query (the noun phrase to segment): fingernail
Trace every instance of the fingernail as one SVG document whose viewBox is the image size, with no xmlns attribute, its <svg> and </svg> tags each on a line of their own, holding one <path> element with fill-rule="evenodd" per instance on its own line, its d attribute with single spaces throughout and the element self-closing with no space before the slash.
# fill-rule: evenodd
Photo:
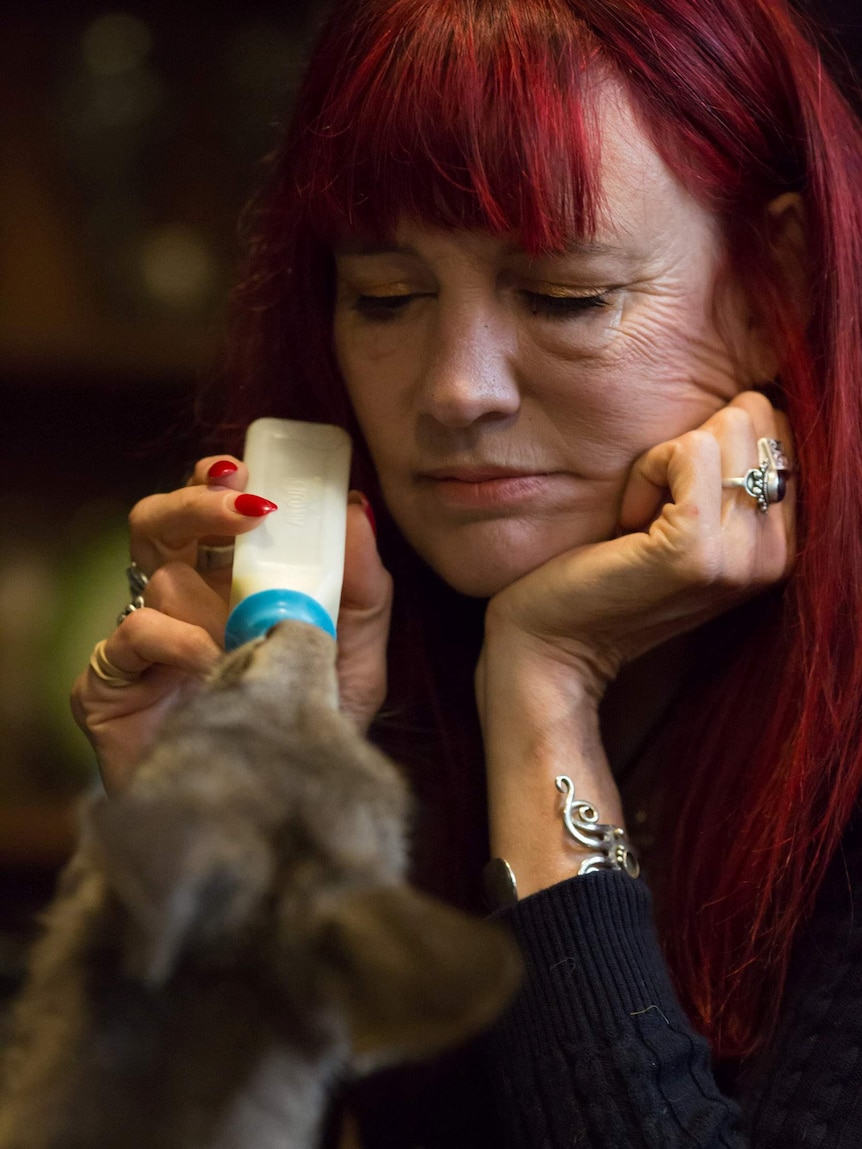
<svg viewBox="0 0 862 1149">
<path fill-rule="evenodd" d="M 244 493 L 237 496 L 234 502 L 234 509 L 239 513 L 247 517 L 262 517 L 278 509 L 277 505 L 269 500 L 253 494 Z"/>
<path fill-rule="evenodd" d="M 219 460 L 212 465 L 207 472 L 207 480 L 213 480 L 218 479 L 234 473 L 238 470 L 237 465 L 229 460 Z"/>
<path fill-rule="evenodd" d="M 361 506 L 370 524 L 375 537 L 377 536 L 377 527 L 376 520 L 373 509 L 369 500 L 361 491 L 352 490 L 349 495 L 349 501 Z"/>
</svg>

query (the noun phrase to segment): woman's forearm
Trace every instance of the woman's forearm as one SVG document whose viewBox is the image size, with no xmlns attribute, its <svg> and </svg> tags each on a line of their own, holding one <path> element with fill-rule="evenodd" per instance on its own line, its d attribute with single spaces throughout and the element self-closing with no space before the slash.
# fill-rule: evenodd
<svg viewBox="0 0 862 1149">
<path fill-rule="evenodd" d="M 576 796 L 594 804 L 601 822 L 622 826 L 622 807 L 600 737 L 597 702 L 567 665 L 548 659 L 525 644 L 488 636 L 477 680 L 477 692 L 484 737 L 488 790 L 491 855 L 504 858 L 515 872 L 520 898 L 572 876 L 591 851 L 575 842 L 565 828 L 561 815 L 563 796 L 555 787 L 555 778 L 563 773 L 573 780 Z"/>
</svg>

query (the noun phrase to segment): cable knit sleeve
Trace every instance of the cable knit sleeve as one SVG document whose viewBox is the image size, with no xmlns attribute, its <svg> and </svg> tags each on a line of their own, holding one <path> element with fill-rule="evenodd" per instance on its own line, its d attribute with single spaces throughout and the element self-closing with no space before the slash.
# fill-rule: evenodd
<svg viewBox="0 0 862 1149">
<path fill-rule="evenodd" d="M 521 994 L 489 1038 L 501 1123 L 510 1145 L 525 1149 L 561 1149 L 565 1146 L 604 1147 L 743 1146 L 739 1108 L 720 1094 L 711 1072 L 708 1045 L 693 1032 L 677 1001 L 661 955 L 652 922 L 651 896 L 645 883 L 615 872 L 601 872 L 570 880 L 524 900 L 506 915 L 522 948 L 528 977 Z"/>
<path fill-rule="evenodd" d="M 517 1000 L 486 1039 L 485 1054 L 502 1143 L 514 1149 L 673 1149 L 677 1147 L 777 1149 L 834 1149 L 862 1145 L 862 850 L 843 849 L 830 867 L 814 915 L 797 942 L 777 1035 L 767 1050 L 740 1069 L 733 1097 L 722 1093 L 713 1074 L 707 1043 L 694 1032 L 678 1002 L 656 939 L 649 887 L 620 873 L 603 872 L 569 880 L 524 900 L 504 915 L 521 946 L 528 976 Z"/>
</svg>

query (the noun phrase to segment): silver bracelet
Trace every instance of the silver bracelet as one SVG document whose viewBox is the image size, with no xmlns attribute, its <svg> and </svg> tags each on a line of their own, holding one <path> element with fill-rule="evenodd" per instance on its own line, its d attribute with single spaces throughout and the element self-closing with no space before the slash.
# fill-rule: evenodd
<svg viewBox="0 0 862 1149">
<path fill-rule="evenodd" d="M 640 875 L 640 864 L 623 828 L 599 822 L 597 809 L 588 801 L 576 799 L 574 784 L 569 776 L 561 775 L 555 778 L 556 789 L 566 795 L 562 811 L 563 824 L 577 844 L 593 852 L 581 862 L 577 872 L 578 876 L 602 870 L 622 870 L 633 879 Z M 483 883 L 486 900 L 490 909 L 494 911 L 513 905 L 518 901 L 517 880 L 509 863 L 504 858 L 492 858 L 483 869 Z"/>
<path fill-rule="evenodd" d="M 555 780 L 556 789 L 566 795 L 562 816 L 567 830 L 578 843 L 594 852 L 581 863 L 577 874 L 582 875 L 604 869 L 613 870 L 624 870 L 631 878 L 638 878 L 640 871 L 640 866 L 636 855 L 629 842 L 624 829 L 600 822 L 598 812 L 592 804 L 582 799 L 576 799 L 574 784 L 567 775 L 559 775 Z"/>
</svg>

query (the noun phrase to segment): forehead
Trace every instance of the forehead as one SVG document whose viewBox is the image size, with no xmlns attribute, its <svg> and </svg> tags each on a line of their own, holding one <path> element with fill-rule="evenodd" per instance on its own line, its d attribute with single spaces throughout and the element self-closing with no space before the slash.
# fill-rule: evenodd
<svg viewBox="0 0 862 1149">
<path fill-rule="evenodd" d="M 662 159 L 621 85 L 607 79 L 596 89 L 593 109 L 598 148 L 598 194 L 595 242 L 624 242 L 629 249 L 648 248 L 662 238 L 669 243 L 689 242 L 695 232 L 718 241 L 720 230 L 718 219 L 692 196 Z"/>
<path fill-rule="evenodd" d="M 695 255 L 702 249 L 714 250 L 721 238 L 718 220 L 685 189 L 658 153 L 621 85 L 606 79 L 591 92 L 591 124 L 597 159 L 596 208 L 595 228 L 587 235 L 572 226 L 559 252 L 594 262 L 621 255 L 648 266 L 656 257 L 664 263 L 677 251 Z M 434 221 L 413 220 L 403 214 L 392 231 L 384 235 L 344 234 L 334 242 L 336 255 L 408 254 L 416 230 L 434 229 Z M 498 247 L 514 254 L 524 251 L 515 227 Z"/>
</svg>

